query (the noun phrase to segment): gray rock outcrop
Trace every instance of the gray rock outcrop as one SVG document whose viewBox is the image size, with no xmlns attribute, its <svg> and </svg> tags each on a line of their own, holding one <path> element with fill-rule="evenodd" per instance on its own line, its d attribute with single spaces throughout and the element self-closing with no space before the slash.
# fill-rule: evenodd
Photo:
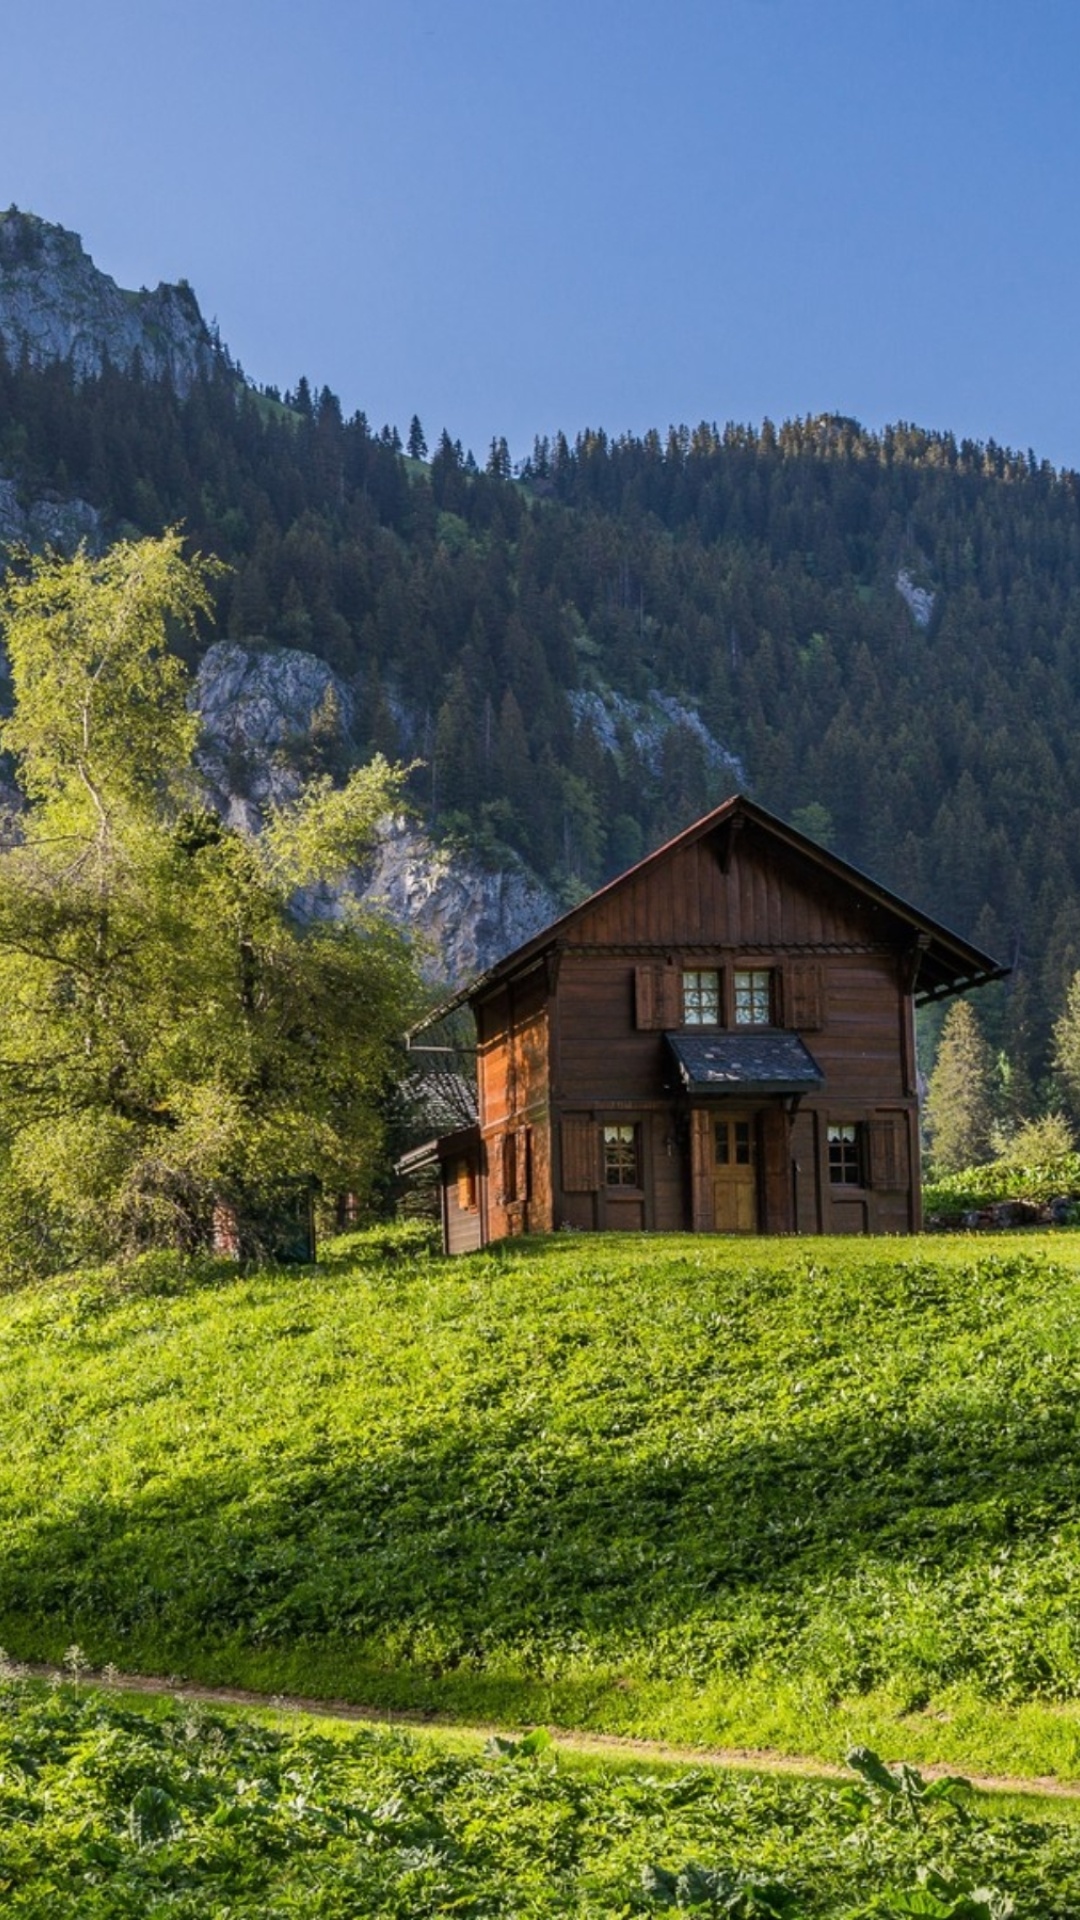
<svg viewBox="0 0 1080 1920">
<path fill-rule="evenodd" d="M 112 365 L 129 369 L 137 353 L 148 378 L 167 378 L 179 393 L 186 393 L 198 373 L 212 366 L 216 350 L 191 287 L 160 283 L 153 291 L 127 292 L 97 268 L 76 234 L 13 208 L 0 215 L 0 339 L 10 360 L 17 363 L 25 352 L 34 366 L 68 360 L 80 379 L 100 372 L 107 358 Z"/>
<path fill-rule="evenodd" d="M 348 687 L 318 657 L 296 649 L 247 647 L 233 642 L 217 642 L 209 648 L 200 665 L 193 701 L 202 717 L 202 739 L 198 759 L 214 803 L 231 824 L 247 831 L 256 830 L 264 807 L 293 798 L 305 772 L 312 772 L 311 757 L 320 750 L 349 757 L 353 697 Z"/>
<path fill-rule="evenodd" d="M 64 501 L 40 499 L 21 505 L 15 482 L 0 476 L 0 546 L 23 545 L 36 549 L 48 546 L 71 554 L 83 540 L 94 553 L 100 551 L 103 544 L 102 517 L 97 510 L 84 500 L 75 498 Z"/>
<path fill-rule="evenodd" d="M 231 825 L 245 832 L 258 832 L 266 806 L 293 798 L 318 755 L 334 757 L 342 767 L 357 758 L 352 735 L 355 694 L 323 661 L 303 651 L 218 642 L 203 657 L 193 698 L 203 722 L 199 761 L 212 803 Z M 552 895 L 519 862 L 492 872 L 457 851 L 437 846 L 417 824 L 399 816 L 386 820 L 371 869 L 353 876 L 345 891 L 409 931 L 417 943 L 425 976 L 434 984 L 455 986 L 491 965 L 554 918 L 559 908 Z M 325 890 L 304 903 L 308 912 L 332 915 L 341 911 L 341 896 Z"/>
<path fill-rule="evenodd" d="M 518 865 L 491 872 L 446 847 L 437 847 L 421 829 L 399 816 L 386 823 L 373 870 L 359 894 L 362 901 L 411 931 L 421 951 L 422 971 L 430 982 L 456 986 L 490 967 L 549 923 L 559 911 L 556 901 L 534 876 Z"/>
<path fill-rule="evenodd" d="M 732 792 L 746 786 L 746 776 L 739 758 L 713 736 L 694 707 L 675 696 L 652 690 L 645 700 L 634 700 L 609 688 L 602 691 L 571 691 L 568 696 L 576 727 L 590 727 L 602 749 L 620 762 L 626 745 L 632 745 L 646 767 L 655 774 L 660 768 L 665 741 L 674 733 L 679 733 L 697 748 L 707 769 L 719 779 L 729 780 Z"/>
<path fill-rule="evenodd" d="M 918 584 L 907 569 L 900 568 L 895 579 L 896 588 L 908 607 L 915 625 L 923 632 L 930 627 L 937 597 L 932 590 Z"/>
</svg>

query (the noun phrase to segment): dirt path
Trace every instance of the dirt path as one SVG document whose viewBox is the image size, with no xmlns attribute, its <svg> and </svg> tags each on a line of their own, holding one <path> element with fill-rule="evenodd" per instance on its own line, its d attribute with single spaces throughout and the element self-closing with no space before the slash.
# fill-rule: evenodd
<svg viewBox="0 0 1080 1920">
<path fill-rule="evenodd" d="M 265 1694 L 241 1688 L 208 1686 L 171 1677 L 82 1669 L 79 1683 L 99 1689 L 308 1716 L 389 1728 L 446 1729 L 477 1740 L 520 1737 L 523 1730 L 487 1723 L 464 1723 L 451 1716 L 418 1709 L 385 1708 L 342 1700 Z M 652 1740 L 555 1727 L 547 1728 L 555 1748 L 579 1754 L 630 1760 L 832 1779 L 852 1779 L 851 1769 L 813 1757 L 790 1755 L 766 1748 L 690 1747 Z M 971 1785 L 982 1791 L 1080 1800 L 1080 1781 L 1063 1781 L 1054 1776 L 1023 1777 L 965 1774 Z M 20 1663 L 9 1671 L 45 1680 L 72 1683 L 72 1672 L 41 1663 Z M 935 1778 L 957 1773 L 955 1765 L 929 1763 L 918 1767 L 924 1777 Z"/>
</svg>

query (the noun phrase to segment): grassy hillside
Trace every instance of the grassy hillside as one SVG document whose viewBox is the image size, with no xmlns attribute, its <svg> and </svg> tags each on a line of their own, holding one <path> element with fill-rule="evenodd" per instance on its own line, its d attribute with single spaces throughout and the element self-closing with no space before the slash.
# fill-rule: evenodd
<svg viewBox="0 0 1080 1920">
<path fill-rule="evenodd" d="M 58 1658 L 76 1640 L 91 1660 L 298 1692 L 720 1743 L 771 1743 L 835 1758 L 858 1737 L 908 1758 L 950 1758 L 968 1767 L 1080 1773 L 1079 1240 L 735 1243 L 566 1237 L 451 1263 L 372 1237 L 341 1243 L 321 1269 L 243 1278 L 217 1265 L 183 1273 L 169 1258 L 42 1286 L 0 1299 L 0 1640 L 14 1656 Z"/>
</svg>

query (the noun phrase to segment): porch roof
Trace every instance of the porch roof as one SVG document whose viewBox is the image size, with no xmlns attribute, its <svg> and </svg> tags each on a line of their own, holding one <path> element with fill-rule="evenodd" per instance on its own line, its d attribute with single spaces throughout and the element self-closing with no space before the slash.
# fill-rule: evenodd
<svg viewBox="0 0 1080 1920">
<path fill-rule="evenodd" d="M 824 1085 L 824 1073 L 799 1037 L 795 1033 L 757 1030 L 703 1034 L 671 1031 L 664 1036 L 686 1090 L 698 1096 L 739 1095 L 791 1095 L 811 1093 Z"/>
</svg>

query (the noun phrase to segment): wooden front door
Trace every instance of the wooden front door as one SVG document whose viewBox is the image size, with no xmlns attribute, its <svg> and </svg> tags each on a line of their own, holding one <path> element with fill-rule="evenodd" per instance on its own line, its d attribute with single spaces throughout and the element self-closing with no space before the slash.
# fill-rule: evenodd
<svg viewBox="0 0 1080 1920">
<path fill-rule="evenodd" d="M 758 1225 L 755 1125 L 752 1116 L 745 1114 L 726 1114 L 713 1117 L 712 1130 L 713 1161 L 712 1168 L 713 1212 L 715 1231 L 755 1233 Z"/>
</svg>

